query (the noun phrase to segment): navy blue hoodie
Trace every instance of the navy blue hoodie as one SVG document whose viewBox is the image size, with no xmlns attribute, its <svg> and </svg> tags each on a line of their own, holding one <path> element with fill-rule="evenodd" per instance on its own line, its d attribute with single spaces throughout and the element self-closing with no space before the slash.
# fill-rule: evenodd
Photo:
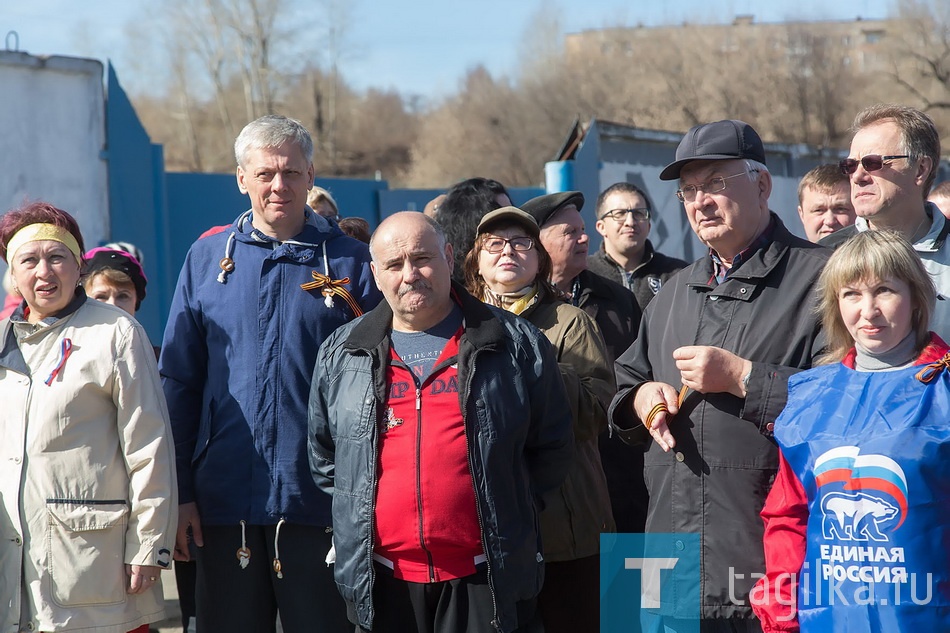
<svg viewBox="0 0 950 633">
<path fill-rule="evenodd" d="M 241 215 L 227 230 L 196 241 L 189 250 L 179 278 L 165 332 L 160 368 L 175 440 L 180 503 L 196 502 L 204 525 L 235 524 L 243 519 L 250 524 L 273 524 L 282 518 L 297 524 L 330 526 L 330 496 L 316 488 L 309 470 L 306 438 L 309 389 L 317 352 L 322 342 L 338 327 L 354 318 L 354 312 L 341 297 L 333 297 L 331 306 L 319 289 L 305 290 L 300 285 L 314 281 L 313 272 L 329 275 L 333 280 L 350 279 L 344 286 L 365 312 L 382 299 L 370 272 L 368 246 L 344 235 L 336 225 L 307 209 L 304 229 L 292 239 L 280 243 L 253 229 L 250 211 Z M 226 256 L 234 262 L 230 273 L 219 265 Z"/>
</svg>

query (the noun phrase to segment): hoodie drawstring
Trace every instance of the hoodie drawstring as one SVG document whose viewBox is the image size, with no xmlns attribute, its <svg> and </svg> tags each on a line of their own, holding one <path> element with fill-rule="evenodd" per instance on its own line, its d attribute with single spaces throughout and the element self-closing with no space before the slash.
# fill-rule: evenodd
<svg viewBox="0 0 950 633">
<path fill-rule="evenodd" d="M 278 579 L 282 579 L 283 575 L 279 558 L 279 553 L 278 544 L 280 529 L 285 520 L 282 517 L 277 524 L 275 535 L 274 544 L 275 557 L 273 561 L 273 568 L 276 573 Z"/>
<path fill-rule="evenodd" d="M 225 248 L 225 255 L 219 262 L 220 269 L 222 269 L 217 278 L 217 282 L 223 284 L 227 284 L 227 275 L 234 271 L 235 265 L 232 257 L 234 250 L 235 235 L 237 231 L 232 231 L 229 236 Z"/>
<path fill-rule="evenodd" d="M 244 519 L 240 521 L 242 537 L 241 538 L 241 546 L 237 551 L 236 555 L 240 566 L 242 569 L 246 569 L 249 563 L 251 552 L 246 543 L 246 535 L 245 531 L 246 523 Z"/>
</svg>

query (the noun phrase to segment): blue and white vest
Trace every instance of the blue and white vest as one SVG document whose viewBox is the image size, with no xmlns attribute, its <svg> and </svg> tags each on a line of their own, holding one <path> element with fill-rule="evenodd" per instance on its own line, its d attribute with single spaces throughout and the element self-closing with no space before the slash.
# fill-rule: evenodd
<svg viewBox="0 0 950 633">
<path fill-rule="evenodd" d="M 798 603 L 800 630 L 851 633 L 950 630 L 950 353 L 942 363 L 911 367 L 891 372 L 860 373 L 841 364 L 806 371 L 790 378 L 788 405 L 775 424 L 775 439 L 806 492 L 809 512 L 805 561 L 799 577 Z"/>
</svg>

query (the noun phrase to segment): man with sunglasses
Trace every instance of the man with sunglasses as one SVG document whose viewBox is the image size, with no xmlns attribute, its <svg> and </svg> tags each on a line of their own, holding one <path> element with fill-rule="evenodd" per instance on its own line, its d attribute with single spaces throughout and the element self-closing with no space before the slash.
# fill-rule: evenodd
<svg viewBox="0 0 950 633">
<path fill-rule="evenodd" d="M 657 252 L 648 238 L 651 228 L 652 204 L 646 193 L 634 184 L 626 182 L 618 182 L 605 189 L 598 198 L 596 204 L 596 229 L 603 239 L 600 250 L 588 258 L 588 270 L 623 285 L 634 293 L 641 310 L 645 309 L 667 279 L 686 266 L 687 262 Z"/>
<path fill-rule="evenodd" d="M 815 309 L 814 285 L 828 257 L 828 251 L 791 234 L 767 203 L 773 186 L 762 142 L 753 128 L 742 121 L 726 120 L 693 127 L 679 144 L 674 161 L 659 174 L 662 180 L 680 180 L 677 193 L 694 233 L 710 248 L 707 254 L 669 280 L 646 308 L 636 343 L 616 361 L 618 392 L 609 409 L 609 422 L 625 441 L 646 446 L 645 469 L 649 500 L 646 532 L 700 534 L 700 603 L 687 605 L 675 592 L 660 593 L 660 618 L 667 631 L 760 632 L 748 599 L 756 575 L 764 572 L 763 529 L 759 514 L 778 465 L 778 452 L 772 438 L 773 423 L 786 403 L 788 376 L 810 367 L 824 343 Z M 700 622 L 683 616 L 691 609 Z"/>
<path fill-rule="evenodd" d="M 926 200 L 935 179 L 940 158 L 940 139 L 935 124 L 929 116 L 911 107 L 896 105 L 876 105 L 866 108 L 857 115 L 852 125 L 853 136 L 848 157 L 839 162 L 839 167 L 850 179 L 851 198 L 857 216 L 854 226 L 843 229 L 821 240 L 820 245 L 835 248 L 860 231 L 885 229 L 898 232 L 911 242 L 937 287 L 938 297 L 930 328 L 946 340 L 950 335 L 950 246 L 947 239 L 950 232 L 950 223 L 933 203 Z"/>
</svg>

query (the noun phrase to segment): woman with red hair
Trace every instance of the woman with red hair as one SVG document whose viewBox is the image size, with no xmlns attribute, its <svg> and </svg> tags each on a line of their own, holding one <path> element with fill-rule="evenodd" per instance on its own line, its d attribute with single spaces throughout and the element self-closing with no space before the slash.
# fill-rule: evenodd
<svg viewBox="0 0 950 633">
<path fill-rule="evenodd" d="M 0 402 L 4 403 L 0 423 L 0 583 L 0 630 L 112 632 L 147 631 L 147 624 L 165 618 L 160 571 L 170 565 L 177 523 L 177 491 L 170 427 L 153 352 L 143 328 L 123 310 L 87 298 L 81 286 L 83 240 L 76 221 L 64 211 L 44 203 L 34 203 L 0 217 L 0 256 L 9 264 L 14 287 L 24 300 L 0 326 Z"/>
</svg>

